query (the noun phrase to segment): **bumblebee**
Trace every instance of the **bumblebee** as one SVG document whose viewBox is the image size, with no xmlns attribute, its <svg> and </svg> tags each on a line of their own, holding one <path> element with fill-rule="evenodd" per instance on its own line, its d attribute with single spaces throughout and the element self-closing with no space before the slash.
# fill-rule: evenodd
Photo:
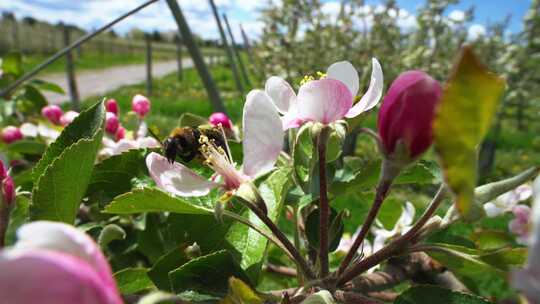
<svg viewBox="0 0 540 304">
<path fill-rule="evenodd" d="M 200 139 L 203 134 L 205 136 L 217 146 L 226 150 L 226 141 L 221 130 L 215 127 L 202 127 L 183 127 L 175 128 L 167 138 L 163 141 L 163 147 L 165 156 L 170 163 L 173 163 L 178 155 L 184 162 L 189 162 L 197 157 L 202 157 L 201 150 L 201 143 Z"/>
</svg>

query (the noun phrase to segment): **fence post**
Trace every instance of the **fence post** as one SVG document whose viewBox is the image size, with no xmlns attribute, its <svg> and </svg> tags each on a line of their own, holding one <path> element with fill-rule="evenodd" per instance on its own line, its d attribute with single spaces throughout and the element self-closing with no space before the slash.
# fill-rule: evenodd
<svg viewBox="0 0 540 304">
<path fill-rule="evenodd" d="M 66 53 L 66 74 L 68 86 L 68 90 L 70 95 L 70 99 L 72 104 L 72 108 L 76 111 L 80 111 L 80 103 L 79 96 L 77 88 L 76 78 L 74 68 L 73 55 L 71 50 Z M 62 23 L 64 43 L 66 47 L 70 45 L 70 31 L 69 27 Z"/>
<path fill-rule="evenodd" d="M 238 90 L 243 97 L 244 94 L 244 88 L 241 80 L 239 74 L 235 61 L 234 62 L 233 52 L 228 42 L 218 13 L 217 8 L 213 0 L 209 0 L 209 2 L 213 12 L 220 34 L 224 48 L 225 48 L 228 60 L 232 70 L 233 76 L 236 86 Z"/>
<path fill-rule="evenodd" d="M 194 64 L 202 80 L 205 87 L 214 111 L 222 112 L 226 113 L 226 108 L 222 101 L 217 87 L 212 77 L 209 72 L 203 57 L 198 47 L 195 42 L 188 24 L 176 0 L 166 0 L 169 7 L 174 17 L 179 29 L 179 32 L 190 54 Z"/>
<path fill-rule="evenodd" d="M 177 66 L 177 72 L 178 80 L 181 81 L 183 80 L 183 76 L 182 57 L 182 43 L 181 38 L 179 35 L 175 35 L 176 52 Z"/>
<path fill-rule="evenodd" d="M 151 38 L 149 34 L 145 34 L 146 48 L 146 91 L 148 96 L 152 95 L 152 47 Z"/>
<path fill-rule="evenodd" d="M 240 51 L 238 50 L 230 24 L 226 15 L 227 14 L 223 14 L 223 18 L 225 22 L 229 36 L 230 36 L 232 49 L 234 54 L 237 59 L 241 72 L 245 82 L 248 86 L 249 87 L 251 87 L 251 84 L 245 66 L 241 57 Z"/>
</svg>

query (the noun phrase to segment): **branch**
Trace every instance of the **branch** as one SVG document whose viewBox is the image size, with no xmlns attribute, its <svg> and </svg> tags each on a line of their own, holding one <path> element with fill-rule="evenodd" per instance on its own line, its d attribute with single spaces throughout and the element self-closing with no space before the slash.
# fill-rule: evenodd
<svg viewBox="0 0 540 304">
<path fill-rule="evenodd" d="M 328 254 L 329 248 L 328 232 L 329 228 L 329 217 L 330 209 L 327 194 L 326 158 L 326 148 L 329 132 L 329 128 L 323 128 L 319 133 L 317 145 L 318 146 L 319 168 L 319 236 L 319 246 L 320 276 L 323 278 L 327 276 L 329 272 Z"/>
<path fill-rule="evenodd" d="M 437 209 L 444 198 L 446 193 L 444 185 L 441 186 L 427 209 L 415 225 L 406 233 L 378 251 L 353 265 L 353 266 L 338 279 L 338 286 L 346 283 L 367 270 L 394 255 L 412 242 L 417 234 L 420 230 L 428 221 Z"/>
<path fill-rule="evenodd" d="M 267 264 L 265 269 L 267 272 L 279 274 L 292 277 L 296 277 L 297 276 L 297 272 L 296 269 L 289 267 L 278 265 L 271 264 Z"/>
</svg>

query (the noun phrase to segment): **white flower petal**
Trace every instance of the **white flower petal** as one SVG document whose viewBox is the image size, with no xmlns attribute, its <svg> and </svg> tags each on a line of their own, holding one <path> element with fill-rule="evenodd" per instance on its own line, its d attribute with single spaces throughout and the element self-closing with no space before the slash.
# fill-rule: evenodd
<svg viewBox="0 0 540 304">
<path fill-rule="evenodd" d="M 504 208 L 500 208 L 499 206 L 492 202 L 487 202 L 483 206 L 487 216 L 491 218 L 491 217 L 495 217 L 500 215 L 504 213 L 505 211 L 505 209 Z"/>
<path fill-rule="evenodd" d="M 46 139 L 55 140 L 60 134 L 60 132 L 59 131 L 44 124 L 39 124 L 38 127 L 38 134 L 44 138 Z"/>
<path fill-rule="evenodd" d="M 353 97 L 357 95 L 359 88 L 359 79 L 358 72 L 350 62 L 346 61 L 341 61 L 332 64 L 327 70 L 327 78 L 334 79 L 338 80 L 342 82 L 347 86 Z"/>
<path fill-rule="evenodd" d="M 272 103 L 269 96 L 265 92 L 258 90 L 253 90 L 248 94 L 243 113 L 243 154 L 244 158 L 243 163 L 243 169 L 244 173 L 252 178 L 265 173 L 272 169 L 282 149 L 284 137 L 284 133 L 281 121 L 275 106 Z"/>
<path fill-rule="evenodd" d="M 410 226 L 412 223 L 414 219 L 415 213 L 415 208 L 413 204 L 411 202 L 407 201 L 400 217 L 397 224 L 399 224 L 403 227 Z"/>
<path fill-rule="evenodd" d="M 171 165 L 165 157 L 153 152 L 146 157 L 146 164 L 149 171 L 150 175 L 159 187 L 164 190 L 175 195 L 188 197 L 191 196 L 203 196 L 208 194 L 210 190 L 218 186 L 216 183 L 209 181 L 195 173 L 190 169 L 179 163 L 175 162 Z"/>
<path fill-rule="evenodd" d="M 38 127 L 35 125 L 31 123 L 24 123 L 20 126 L 20 130 L 24 137 L 33 137 L 31 138 L 37 137 L 38 133 Z"/>
<path fill-rule="evenodd" d="M 384 82 L 383 79 L 383 73 L 380 64 L 376 58 L 372 58 L 372 70 L 370 83 L 369 87 L 367 91 L 362 97 L 359 102 L 354 105 L 347 113 L 344 117 L 352 118 L 376 106 L 380 99 L 382 95 Z"/>
<path fill-rule="evenodd" d="M 345 114 L 352 107 L 353 98 L 349 90 L 343 82 L 333 79 L 326 78 L 326 79 L 310 81 L 301 86 L 298 95 L 297 100 L 298 118 L 307 121 L 313 121 L 320 122 L 324 124 L 328 124 L 343 118 Z"/>
<path fill-rule="evenodd" d="M 266 82 L 265 87 L 265 91 L 282 114 L 288 112 L 291 106 L 295 101 L 296 95 L 289 83 L 282 78 L 275 76 L 271 76 Z"/>
</svg>

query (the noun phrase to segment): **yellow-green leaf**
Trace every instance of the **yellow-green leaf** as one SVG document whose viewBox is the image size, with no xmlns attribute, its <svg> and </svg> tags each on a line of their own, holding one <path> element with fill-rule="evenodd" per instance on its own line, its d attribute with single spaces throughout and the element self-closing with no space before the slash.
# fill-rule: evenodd
<svg viewBox="0 0 540 304">
<path fill-rule="evenodd" d="M 227 296 L 219 304 L 233 304 L 237 303 L 248 304 L 262 304 L 263 300 L 245 283 L 241 280 L 234 277 L 229 278 L 229 292 Z"/>
<path fill-rule="evenodd" d="M 481 209 L 476 207 L 473 203 L 477 174 L 477 155 L 476 150 L 478 145 L 489 129 L 492 119 L 495 114 L 505 86 L 505 81 L 500 77 L 489 72 L 474 55 L 471 47 L 465 47 L 462 52 L 444 89 L 439 108 L 434 123 L 434 138 L 437 151 L 440 157 L 446 180 L 455 195 L 457 208 L 465 219 L 473 219 L 479 216 Z"/>
</svg>

